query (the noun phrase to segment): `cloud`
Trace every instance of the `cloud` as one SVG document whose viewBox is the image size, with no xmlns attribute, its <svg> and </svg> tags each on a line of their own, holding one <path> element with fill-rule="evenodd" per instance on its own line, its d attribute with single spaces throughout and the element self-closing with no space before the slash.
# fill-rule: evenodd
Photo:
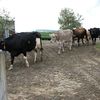
<svg viewBox="0 0 100 100">
<path fill-rule="evenodd" d="M 4 0 L 0 1 L 0 7 L 5 8 L 12 13 L 10 15 L 15 17 L 16 31 L 29 31 L 37 29 L 59 29 L 58 19 L 61 9 L 65 8 L 69 8 L 73 9 L 75 13 L 78 13 L 83 16 L 84 20 L 83 22 L 83 26 L 87 28 L 96 26 L 99 27 L 100 27 L 99 18 L 100 14 L 99 13 L 100 9 L 99 4 L 100 6 L 100 1 L 98 0 L 66 0 Z"/>
</svg>

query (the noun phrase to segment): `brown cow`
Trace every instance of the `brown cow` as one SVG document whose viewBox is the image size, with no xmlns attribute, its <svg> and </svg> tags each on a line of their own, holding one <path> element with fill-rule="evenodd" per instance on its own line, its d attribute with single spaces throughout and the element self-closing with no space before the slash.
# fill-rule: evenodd
<svg viewBox="0 0 100 100">
<path fill-rule="evenodd" d="M 89 42 L 89 41 L 86 29 L 84 28 L 75 28 L 77 29 L 73 29 L 73 43 L 76 37 L 77 38 L 78 46 L 81 45 L 79 43 L 81 38 L 83 44 L 84 44 L 84 40 L 83 39 L 85 38 L 88 44 Z"/>
</svg>

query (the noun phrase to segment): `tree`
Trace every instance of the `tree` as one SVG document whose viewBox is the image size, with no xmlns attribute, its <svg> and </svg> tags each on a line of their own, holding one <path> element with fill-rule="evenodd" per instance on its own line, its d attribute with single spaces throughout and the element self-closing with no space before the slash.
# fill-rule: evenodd
<svg viewBox="0 0 100 100">
<path fill-rule="evenodd" d="M 5 30 L 5 29 L 9 29 L 10 27 L 14 26 L 15 22 L 14 18 L 10 17 L 9 13 L 10 14 L 8 11 L 7 11 L 3 9 L 4 10 L 0 10 L 0 37 L 2 35 Z"/>
<path fill-rule="evenodd" d="M 78 27 L 82 26 L 81 25 L 81 21 L 83 20 L 81 15 L 77 14 L 75 16 L 75 14 L 72 9 L 66 8 L 62 10 L 61 9 L 60 16 L 59 18 L 58 16 L 58 22 L 60 25 L 60 29 L 72 29 Z"/>
</svg>

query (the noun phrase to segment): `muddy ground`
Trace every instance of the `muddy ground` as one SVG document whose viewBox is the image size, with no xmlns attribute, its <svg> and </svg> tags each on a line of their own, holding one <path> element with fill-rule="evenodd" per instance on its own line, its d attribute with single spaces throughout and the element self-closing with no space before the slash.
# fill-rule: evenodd
<svg viewBox="0 0 100 100">
<path fill-rule="evenodd" d="M 39 55 L 38 58 L 38 62 L 34 64 L 33 62 L 34 56 L 33 57 L 33 52 L 29 52 L 28 54 L 28 58 L 30 65 L 30 66 L 28 69 L 25 65 L 25 61 L 23 59 L 22 55 L 21 55 L 15 59 L 14 65 L 14 69 L 12 71 L 8 71 L 7 69 L 7 84 L 8 88 L 7 87 L 8 93 L 8 100 L 100 100 L 100 55 L 91 44 L 88 46 L 83 46 L 81 45 L 80 47 L 74 46 L 72 50 L 73 51 L 70 51 L 66 48 L 65 52 L 63 54 L 59 55 L 57 53 L 57 47 L 55 43 L 53 44 L 52 44 L 48 41 L 44 41 L 43 43 L 44 51 L 43 58 L 43 62 L 40 62 Z M 9 54 L 6 58 L 7 59 L 6 64 L 7 62 L 7 68 L 10 64 L 9 58 Z"/>
</svg>

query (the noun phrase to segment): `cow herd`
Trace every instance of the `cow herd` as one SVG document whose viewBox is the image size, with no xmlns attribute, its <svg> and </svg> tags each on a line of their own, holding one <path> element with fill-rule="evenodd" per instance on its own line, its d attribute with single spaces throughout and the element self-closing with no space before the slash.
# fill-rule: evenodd
<svg viewBox="0 0 100 100">
<path fill-rule="evenodd" d="M 29 52 L 33 50 L 34 50 L 34 62 L 38 61 L 37 60 L 37 50 L 39 50 L 41 57 L 40 57 L 42 62 L 42 60 L 43 50 L 41 34 L 38 32 L 23 32 L 15 34 L 14 34 L 11 36 L 1 41 L 0 42 L 0 49 L 2 49 L 4 51 L 8 51 L 10 53 L 11 57 L 11 64 L 9 68 L 9 70 L 13 69 L 14 58 L 19 55 L 21 54 L 25 55 L 23 56 L 24 60 L 25 58 L 26 66 L 29 67 L 29 63 L 27 59 L 27 52 Z M 92 44 L 95 45 L 96 43 L 96 37 L 97 39 L 100 35 L 100 29 L 98 28 L 91 28 L 88 30 L 87 30 L 84 28 L 77 28 L 72 30 L 68 29 L 64 30 L 59 30 L 55 32 L 50 35 L 51 37 L 51 42 L 56 42 L 58 45 L 58 54 L 61 54 L 61 52 L 64 52 L 64 48 L 66 43 L 70 51 L 71 49 L 72 51 L 72 47 L 75 41 L 77 41 L 78 47 L 80 44 L 80 39 L 82 43 L 82 44 L 86 44 L 89 45 L 89 41 L 90 39 L 92 40 Z"/>
<path fill-rule="evenodd" d="M 76 28 L 72 30 L 68 29 L 64 30 L 60 30 L 55 32 L 50 35 L 51 37 L 51 42 L 56 42 L 58 45 L 58 54 L 62 54 L 60 53 L 64 51 L 64 44 L 66 43 L 69 48 L 70 51 L 73 45 L 74 45 L 75 41 L 77 41 L 77 45 L 79 46 L 80 45 L 80 41 L 83 43 L 81 44 L 85 44 L 89 45 L 90 38 L 92 40 L 92 44 L 95 45 L 96 43 L 96 37 L 97 39 L 100 35 L 100 28 L 91 28 L 88 30 L 85 29 L 85 28 L 79 27 L 81 28 Z"/>
</svg>

